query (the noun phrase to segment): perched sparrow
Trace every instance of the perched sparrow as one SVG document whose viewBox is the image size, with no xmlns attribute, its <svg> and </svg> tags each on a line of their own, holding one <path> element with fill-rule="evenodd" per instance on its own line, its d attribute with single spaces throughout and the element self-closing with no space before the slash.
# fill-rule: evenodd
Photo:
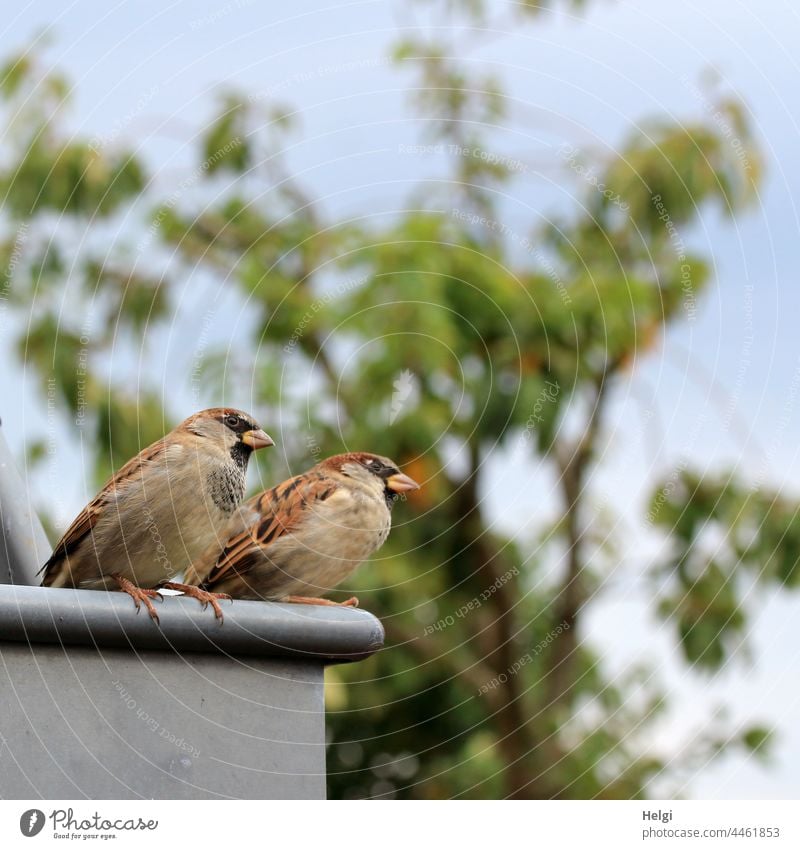
<svg viewBox="0 0 800 849">
<path fill-rule="evenodd" d="M 324 605 L 336 604 L 319 597 L 347 578 L 357 566 L 385 542 L 391 527 L 391 508 L 399 493 L 420 488 L 416 482 L 400 471 L 392 460 L 367 453 L 357 452 L 330 457 L 307 471 L 247 501 L 238 509 L 225 530 L 228 540 L 220 554 L 218 545 L 210 548 L 187 575 L 186 583 L 199 585 L 203 590 L 224 593 L 239 599 L 264 599 Z M 344 605 L 357 606 L 358 600 L 351 597 Z"/>
<path fill-rule="evenodd" d="M 138 609 L 142 601 L 154 619 L 159 620 L 150 598 L 159 597 L 154 588 L 160 585 L 183 590 L 218 609 L 215 601 L 193 587 L 166 583 L 170 577 L 186 569 L 219 535 L 244 497 L 246 468 L 252 451 L 275 443 L 249 415 L 235 409 L 217 408 L 198 412 L 125 464 L 76 518 L 57 545 L 43 568 L 42 586 L 94 589 L 121 589 L 132 596 Z"/>
</svg>

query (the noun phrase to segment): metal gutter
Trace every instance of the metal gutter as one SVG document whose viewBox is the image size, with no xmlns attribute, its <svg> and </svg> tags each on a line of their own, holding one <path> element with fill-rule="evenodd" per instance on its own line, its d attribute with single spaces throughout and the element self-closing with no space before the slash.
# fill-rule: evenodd
<svg viewBox="0 0 800 849">
<path fill-rule="evenodd" d="M 204 610 L 196 600 L 177 596 L 165 597 L 163 604 L 156 603 L 161 624 L 156 624 L 144 610 L 137 612 L 132 599 L 125 593 L 6 585 L 0 587 L 0 641 L 122 648 L 138 651 L 196 652 L 267 657 L 289 657 L 326 662 L 343 662 L 363 659 L 383 647 L 384 631 L 380 622 L 368 612 L 359 609 L 248 601 L 221 602 L 225 617 L 223 624 L 217 620 L 210 608 Z"/>
<path fill-rule="evenodd" d="M 38 517 L 31 506 L 28 491 L 17 469 L 0 427 L 0 584 L 35 585 L 41 581 L 36 577 L 39 570 L 51 553 L 51 548 Z"/>
</svg>

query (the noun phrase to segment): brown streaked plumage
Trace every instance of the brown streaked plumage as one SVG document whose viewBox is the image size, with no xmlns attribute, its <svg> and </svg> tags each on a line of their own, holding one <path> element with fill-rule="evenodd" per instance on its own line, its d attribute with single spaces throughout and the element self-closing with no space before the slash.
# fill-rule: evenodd
<svg viewBox="0 0 800 849">
<path fill-rule="evenodd" d="M 154 587 L 165 586 L 181 589 L 182 585 L 165 584 L 169 578 L 185 570 L 219 533 L 244 497 L 246 465 L 253 450 L 273 444 L 271 439 L 248 414 L 229 408 L 215 408 L 195 414 L 126 463 L 80 513 L 57 544 L 43 568 L 42 586 L 96 589 L 122 589 L 133 597 L 137 607 L 143 602 L 154 619 L 158 618 L 150 599 L 158 596 Z M 215 601 L 191 587 L 189 592 L 218 609 Z"/>
<path fill-rule="evenodd" d="M 385 542 L 391 526 L 391 508 L 399 493 L 418 488 L 418 484 L 400 471 L 391 459 L 364 452 L 353 452 L 328 458 L 312 468 L 247 501 L 238 509 L 225 530 L 227 539 L 221 552 L 219 545 L 210 547 L 187 574 L 186 583 L 196 584 L 208 591 L 225 593 L 236 599 L 263 599 L 321 604 L 335 604 L 320 597 L 349 577 L 358 566 Z M 359 602 L 354 598 L 342 604 L 355 606 Z"/>
</svg>

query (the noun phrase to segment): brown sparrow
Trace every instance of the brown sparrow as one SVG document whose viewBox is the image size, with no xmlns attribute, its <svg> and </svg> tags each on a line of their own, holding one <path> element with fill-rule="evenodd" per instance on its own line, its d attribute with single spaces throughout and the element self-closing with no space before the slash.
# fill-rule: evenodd
<svg viewBox="0 0 800 849">
<path fill-rule="evenodd" d="M 236 512 L 225 529 L 227 540 L 221 554 L 218 546 L 212 546 L 187 574 L 186 581 L 208 591 L 227 594 L 236 599 L 262 599 L 323 605 L 336 604 L 320 597 L 350 576 L 361 563 L 384 543 L 390 531 L 392 506 L 400 493 L 420 488 L 414 480 L 400 472 L 393 461 L 370 453 L 356 452 L 330 457 L 307 471 L 245 502 Z M 342 605 L 357 606 L 359 601 L 352 597 Z"/>
<path fill-rule="evenodd" d="M 169 578 L 186 569 L 220 534 L 244 496 L 246 468 L 252 451 L 275 443 L 248 414 L 230 408 L 215 408 L 196 413 L 125 464 L 79 514 L 57 545 L 43 568 L 42 586 L 90 589 L 119 589 L 132 595 L 138 610 L 142 601 L 155 621 L 159 619 L 150 599 L 160 597 L 154 587 L 181 589 L 218 609 L 215 601 L 193 587 L 167 583 Z"/>
</svg>

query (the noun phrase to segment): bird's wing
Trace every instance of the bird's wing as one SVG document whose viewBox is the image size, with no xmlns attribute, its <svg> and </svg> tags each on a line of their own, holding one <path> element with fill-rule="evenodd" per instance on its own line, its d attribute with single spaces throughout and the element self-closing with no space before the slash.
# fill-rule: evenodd
<svg viewBox="0 0 800 849">
<path fill-rule="evenodd" d="M 84 507 L 56 545 L 50 557 L 43 566 L 39 573 L 43 575 L 42 586 L 49 586 L 54 583 L 65 563 L 65 558 L 71 554 L 90 533 L 101 517 L 108 504 L 114 497 L 118 488 L 137 477 L 145 465 L 157 459 L 164 454 L 168 446 L 164 438 L 154 443 L 132 458 L 118 470 L 89 504 Z"/>
<path fill-rule="evenodd" d="M 296 531 L 317 506 L 331 496 L 338 487 L 337 483 L 321 473 L 307 473 L 288 480 L 250 500 L 242 508 L 242 513 L 253 517 L 244 530 L 233 535 L 228 541 L 204 582 L 204 586 L 208 587 L 233 574 L 244 575 L 256 564 L 263 565 L 270 545 L 285 535 Z"/>
</svg>

